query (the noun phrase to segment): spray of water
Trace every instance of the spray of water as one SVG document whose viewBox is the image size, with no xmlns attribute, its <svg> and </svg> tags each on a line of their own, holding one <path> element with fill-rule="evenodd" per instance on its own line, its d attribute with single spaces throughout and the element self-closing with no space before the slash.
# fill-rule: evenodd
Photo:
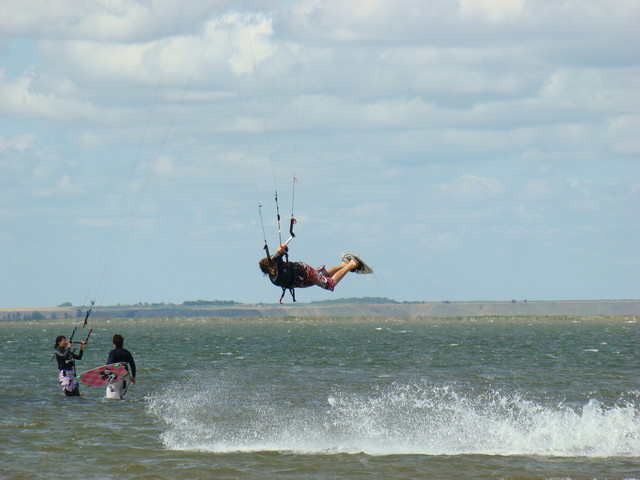
<svg viewBox="0 0 640 480">
<path fill-rule="evenodd" d="M 240 388 L 231 381 L 189 383 L 188 387 L 155 394 L 148 398 L 148 411 L 165 425 L 162 442 L 170 449 L 222 452 L 253 451 L 285 451 L 301 453 L 365 453 L 373 455 L 408 454 L 441 455 L 477 454 L 500 455 L 584 456 L 593 457 L 637 456 L 640 451 L 640 412 L 636 400 L 606 407 L 594 398 L 581 406 L 545 405 L 529 400 L 516 393 L 489 392 L 478 395 L 458 393 L 454 387 L 421 384 L 407 385 L 394 384 L 379 389 L 373 394 L 333 391 L 314 401 L 301 401 L 294 391 L 276 393 L 260 388 L 247 395 L 246 384 Z"/>
</svg>

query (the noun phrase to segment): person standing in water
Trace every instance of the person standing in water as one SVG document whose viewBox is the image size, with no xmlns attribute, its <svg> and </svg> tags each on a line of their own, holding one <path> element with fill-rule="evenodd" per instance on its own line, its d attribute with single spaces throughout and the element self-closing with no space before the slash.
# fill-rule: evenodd
<svg viewBox="0 0 640 480">
<path fill-rule="evenodd" d="M 136 370 L 136 365 L 132 354 L 127 349 L 123 348 L 124 340 L 123 336 L 119 334 L 115 334 L 112 339 L 114 347 L 108 354 L 107 365 L 123 362 L 127 363 L 129 367 L 130 384 L 135 384 Z M 119 380 L 107 386 L 107 398 L 112 398 L 119 399 L 123 397 L 127 389 L 127 385 L 126 380 Z"/>
<path fill-rule="evenodd" d="M 55 356 L 59 371 L 59 377 L 60 385 L 66 396 L 80 396 L 79 387 L 75 377 L 75 360 L 82 359 L 85 342 L 80 342 L 80 353 L 78 354 L 71 350 L 73 342 L 68 340 L 65 336 L 61 335 L 56 338 L 55 349 Z"/>
</svg>

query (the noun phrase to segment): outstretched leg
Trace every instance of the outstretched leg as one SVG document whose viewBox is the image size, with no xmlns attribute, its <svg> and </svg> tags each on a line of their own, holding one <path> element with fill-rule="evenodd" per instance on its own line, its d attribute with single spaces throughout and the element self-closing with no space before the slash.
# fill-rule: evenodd
<svg viewBox="0 0 640 480">
<path fill-rule="evenodd" d="M 342 269 L 347 265 L 346 263 L 342 263 L 341 265 L 329 268 L 328 270 L 327 268 L 327 274 L 329 277 L 333 277 L 338 271 Z"/>
<path fill-rule="evenodd" d="M 330 268 L 327 272 L 331 277 L 333 281 L 334 287 L 338 284 L 341 279 L 348 273 L 358 267 L 358 262 L 352 258 L 348 264 L 343 263 L 339 266 Z"/>
</svg>

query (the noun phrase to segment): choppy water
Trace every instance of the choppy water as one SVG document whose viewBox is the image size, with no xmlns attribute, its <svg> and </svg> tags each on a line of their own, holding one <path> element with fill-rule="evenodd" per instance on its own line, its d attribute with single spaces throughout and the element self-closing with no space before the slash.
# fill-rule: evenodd
<svg viewBox="0 0 640 480">
<path fill-rule="evenodd" d="M 135 319 L 115 321 L 94 321 L 91 342 L 78 366 L 79 372 L 105 363 L 113 333 L 122 333 L 139 366 L 138 382 L 123 401 L 103 401 L 104 389 L 83 389 L 81 398 L 66 398 L 58 388 L 55 362 L 50 360 L 55 335 L 71 333 L 72 324 L 63 322 L 1 323 L 0 405 L 2 409 L 0 441 L 0 471 L 4 478 L 196 478 L 340 479 L 533 478 L 611 479 L 640 478 L 640 325 L 617 320 L 520 323 L 512 322 L 380 319 L 367 321 L 278 319 L 228 320 Z"/>
</svg>

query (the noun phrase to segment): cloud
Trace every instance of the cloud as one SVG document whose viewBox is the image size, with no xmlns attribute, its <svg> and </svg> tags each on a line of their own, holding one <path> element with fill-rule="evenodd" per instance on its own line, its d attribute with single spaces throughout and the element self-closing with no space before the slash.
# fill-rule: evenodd
<svg viewBox="0 0 640 480">
<path fill-rule="evenodd" d="M 42 146 L 38 143 L 36 134 L 30 133 L 26 133 L 12 137 L 6 137 L 0 136 L 0 180 L 10 178 L 15 180 L 11 183 L 6 185 L 5 190 L 27 186 L 32 179 L 49 177 L 55 168 L 52 161 L 53 159 L 51 154 L 44 150 Z"/>
<path fill-rule="evenodd" d="M 386 202 L 369 202 L 356 205 L 355 206 L 343 209 L 344 214 L 349 221 L 356 220 L 372 220 L 378 218 L 383 215 L 387 215 L 390 205 Z"/>
<path fill-rule="evenodd" d="M 640 154 L 640 115 L 622 115 L 610 121 L 606 131 L 606 136 L 610 143 L 612 152 L 617 154 L 628 155 L 636 155 Z"/>
<path fill-rule="evenodd" d="M 35 135 L 32 133 L 25 134 L 19 135 L 13 138 L 6 138 L 0 135 L 0 154 L 5 155 L 11 151 L 22 152 L 28 149 L 33 147 L 35 139 Z"/>
<path fill-rule="evenodd" d="M 103 218 L 81 218 L 77 220 L 77 224 L 84 227 L 97 228 L 107 228 L 112 227 L 113 223 L 113 219 Z"/>
<path fill-rule="evenodd" d="M 67 194 L 77 193 L 77 187 L 73 185 L 69 176 L 70 175 L 65 175 L 58 180 L 54 187 L 44 188 L 37 188 L 35 191 L 35 195 L 39 197 L 50 197 L 61 194 Z"/>
<path fill-rule="evenodd" d="M 159 156 L 155 163 L 153 167 L 154 173 L 161 175 L 169 176 L 174 174 L 176 169 L 175 168 L 173 161 L 171 157 L 167 155 L 159 155 Z"/>
<path fill-rule="evenodd" d="M 14 117 L 35 118 L 51 120 L 88 119 L 94 120 L 100 116 L 100 111 L 86 102 L 79 101 L 66 95 L 60 96 L 60 91 L 54 86 L 50 91 L 40 92 L 34 87 L 35 72 L 28 72 L 15 79 L 7 79 L 4 75 L 0 76 L 0 112 Z"/>
<path fill-rule="evenodd" d="M 192 4 L 185 8 L 185 3 L 171 0 L 152 0 L 141 2 L 122 0 L 111 1 L 103 0 L 88 2 L 81 0 L 60 0 L 54 3 L 44 0 L 33 0 L 26 4 L 18 0 L 4 0 L 0 5 L 0 30 L 3 36 L 16 35 L 52 38 L 77 38 L 99 40 L 108 40 L 117 39 L 125 43 L 146 40 L 150 38 L 175 35 L 178 28 L 196 28 L 202 21 L 220 8 L 223 2 L 206 0 Z"/>
<path fill-rule="evenodd" d="M 482 201 L 496 198 L 502 195 L 504 191 L 504 187 L 498 179 L 471 175 L 466 175 L 456 179 L 450 183 L 441 184 L 437 186 L 438 190 L 448 199 L 456 201 L 471 202 Z"/>
<path fill-rule="evenodd" d="M 486 18 L 493 23 L 498 23 L 506 21 L 514 17 L 522 14 L 527 0 L 459 0 L 459 9 L 460 13 L 463 17 L 474 16 L 478 16 L 482 18 Z"/>
<path fill-rule="evenodd" d="M 453 250 L 457 249 L 460 245 L 460 239 L 459 235 L 451 232 L 443 232 L 435 235 L 426 237 L 422 239 L 421 244 L 428 246 L 429 249 L 436 251 L 449 250 Z"/>
<path fill-rule="evenodd" d="M 528 181 L 523 190 L 519 194 L 519 196 L 523 201 L 528 202 L 549 198 L 552 194 L 552 190 L 550 186 L 548 181 L 544 179 L 536 179 Z"/>
</svg>

